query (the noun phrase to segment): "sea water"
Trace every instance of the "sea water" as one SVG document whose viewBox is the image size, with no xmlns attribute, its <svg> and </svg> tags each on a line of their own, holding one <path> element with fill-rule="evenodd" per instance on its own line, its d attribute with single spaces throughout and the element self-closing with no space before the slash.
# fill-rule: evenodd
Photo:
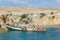
<svg viewBox="0 0 60 40">
<path fill-rule="evenodd" d="M 45 32 L 30 32 L 18 31 L 1 31 L 0 34 L 0 40 L 60 40 L 60 28 L 47 28 L 47 31 Z"/>
</svg>

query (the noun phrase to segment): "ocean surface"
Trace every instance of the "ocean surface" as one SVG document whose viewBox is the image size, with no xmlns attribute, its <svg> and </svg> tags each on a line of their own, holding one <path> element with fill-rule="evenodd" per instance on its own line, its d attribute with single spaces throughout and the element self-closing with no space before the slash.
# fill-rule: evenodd
<svg viewBox="0 0 60 40">
<path fill-rule="evenodd" d="M 0 40 L 60 40 L 60 28 L 47 28 L 47 32 L 29 32 L 17 31 L 1 31 L 0 34 Z"/>
</svg>

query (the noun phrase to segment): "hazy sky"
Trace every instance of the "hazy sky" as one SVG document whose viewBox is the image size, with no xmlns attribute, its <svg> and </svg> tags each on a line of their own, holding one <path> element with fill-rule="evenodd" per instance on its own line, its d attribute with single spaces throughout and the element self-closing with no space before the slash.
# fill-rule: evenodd
<svg viewBox="0 0 60 40">
<path fill-rule="evenodd" d="M 40 8 L 60 8 L 60 0 L 0 0 L 0 6 L 4 6 L 9 7 L 7 6 L 18 7 L 27 7 Z"/>
</svg>

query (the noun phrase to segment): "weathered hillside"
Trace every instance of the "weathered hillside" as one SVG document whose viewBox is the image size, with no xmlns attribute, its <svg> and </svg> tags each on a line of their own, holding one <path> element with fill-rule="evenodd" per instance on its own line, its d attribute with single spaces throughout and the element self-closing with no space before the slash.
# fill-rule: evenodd
<svg viewBox="0 0 60 40">
<path fill-rule="evenodd" d="M 20 8 L 8 7 L 7 8 L 1 7 L 0 10 L 0 15 L 4 14 L 8 14 L 12 13 L 14 15 L 21 15 L 19 14 L 24 13 L 31 14 L 29 13 L 37 14 L 44 13 L 48 16 L 45 16 L 42 18 L 41 19 L 36 17 L 35 19 L 34 17 L 32 24 L 39 25 L 60 25 L 60 9 L 48 8 Z M 49 15 L 50 15 L 51 12 L 54 12 L 54 19 L 51 19 Z"/>
</svg>

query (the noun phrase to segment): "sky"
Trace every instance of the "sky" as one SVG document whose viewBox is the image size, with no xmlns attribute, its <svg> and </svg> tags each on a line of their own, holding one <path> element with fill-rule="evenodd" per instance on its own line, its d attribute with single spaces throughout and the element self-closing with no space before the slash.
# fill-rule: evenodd
<svg viewBox="0 0 60 40">
<path fill-rule="evenodd" d="M 5 7 L 25 7 L 23 8 L 27 7 L 38 8 L 60 8 L 60 0 L 0 0 L 0 6 Z"/>
</svg>

